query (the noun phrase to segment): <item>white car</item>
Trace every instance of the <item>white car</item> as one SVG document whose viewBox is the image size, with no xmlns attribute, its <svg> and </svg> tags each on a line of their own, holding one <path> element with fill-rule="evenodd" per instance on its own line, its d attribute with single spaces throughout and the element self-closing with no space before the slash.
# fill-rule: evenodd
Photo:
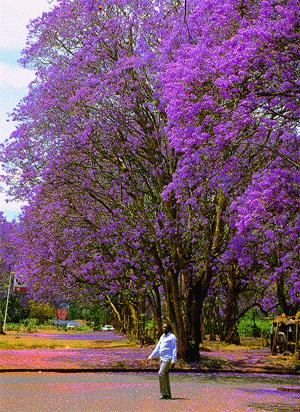
<svg viewBox="0 0 300 412">
<path fill-rule="evenodd" d="M 104 325 L 102 328 L 103 331 L 114 331 L 115 330 L 113 326 L 111 325 Z"/>
</svg>

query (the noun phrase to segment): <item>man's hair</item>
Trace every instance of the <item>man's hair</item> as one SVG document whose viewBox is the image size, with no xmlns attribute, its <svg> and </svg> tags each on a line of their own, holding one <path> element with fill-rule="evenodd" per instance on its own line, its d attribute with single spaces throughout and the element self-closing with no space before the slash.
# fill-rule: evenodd
<svg viewBox="0 0 300 412">
<path fill-rule="evenodd" d="M 167 322 L 163 322 L 163 325 L 166 325 L 167 327 L 168 332 L 172 332 L 172 328 L 171 324 Z"/>
</svg>

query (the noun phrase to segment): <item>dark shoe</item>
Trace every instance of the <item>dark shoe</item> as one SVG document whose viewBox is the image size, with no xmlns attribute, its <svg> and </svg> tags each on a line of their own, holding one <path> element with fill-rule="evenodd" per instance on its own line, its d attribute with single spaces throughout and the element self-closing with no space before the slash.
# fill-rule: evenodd
<svg viewBox="0 0 300 412">
<path fill-rule="evenodd" d="M 162 396 L 158 399 L 171 399 L 171 397 L 167 396 Z"/>
</svg>

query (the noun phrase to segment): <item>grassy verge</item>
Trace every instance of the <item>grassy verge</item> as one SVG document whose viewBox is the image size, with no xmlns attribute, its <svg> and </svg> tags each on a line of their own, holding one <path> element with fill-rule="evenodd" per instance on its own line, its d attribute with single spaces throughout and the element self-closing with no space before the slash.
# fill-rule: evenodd
<svg viewBox="0 0 300 412">
<path fill-rule="evenodd" d="M 9 332 L 5 335 L 0 335 L 0 349 L 12 350 L 21 349 L 50 349 L 73 348 L 83 348 L 90 349 L 126 347 L 136 347 L 135 344 L 127 340 L 99 340 L 77 339 L 64 339 L 66 338 L 59 339 L 51 338 L 51 336 L 47 337 L 29 336 L 21 336 Z"/>
<path fill-rule="evenodd" d="M 266 347 L 265 341 L 260 338 L 249 338 L 241 337 L 241 345 L 231 344 L 219 341 L 211 341 L 205 340 L 203 346 L 203 350 L 207 349 L 215 351 L 215 350 L 234 351 L 234 350 L 241 351 L 239 350 L 261 349 Z"/>
</svg>

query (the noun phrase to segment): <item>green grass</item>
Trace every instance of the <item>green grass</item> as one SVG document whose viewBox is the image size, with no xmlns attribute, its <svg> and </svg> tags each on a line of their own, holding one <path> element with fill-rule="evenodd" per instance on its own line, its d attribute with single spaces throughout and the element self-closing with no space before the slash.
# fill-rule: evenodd
<svg viewBox="0 0 300 412">
<path fill-rule="evenodd" d="M 15 349 L 50 349 L 73 348 L 85 348 L 90 349 L 125 347 L 136 347 L 135 344 L 127 340 L 106 341 L 81 339 L 55 339 L 50 337 L 24 336 L 19 336 L 14 333 L 9 332 L 5 335 L 0 335 L 0 349 L 14 350 Z"/>
<path fill-rule="evenodd" d="M 259 349 L 265 347 L 265 340 L 261 338 L 241 337 L 241 344 L 239 345 L 222 342 L 218 340 L 216 341 L 204 341 L 204 343 L 202 349 L 205 353 L 206 348 L 213 351 L 217 350 L 221 350 L 225 351 L 227 350 L 232 351 L 236 350 Z"/>
</svg>

